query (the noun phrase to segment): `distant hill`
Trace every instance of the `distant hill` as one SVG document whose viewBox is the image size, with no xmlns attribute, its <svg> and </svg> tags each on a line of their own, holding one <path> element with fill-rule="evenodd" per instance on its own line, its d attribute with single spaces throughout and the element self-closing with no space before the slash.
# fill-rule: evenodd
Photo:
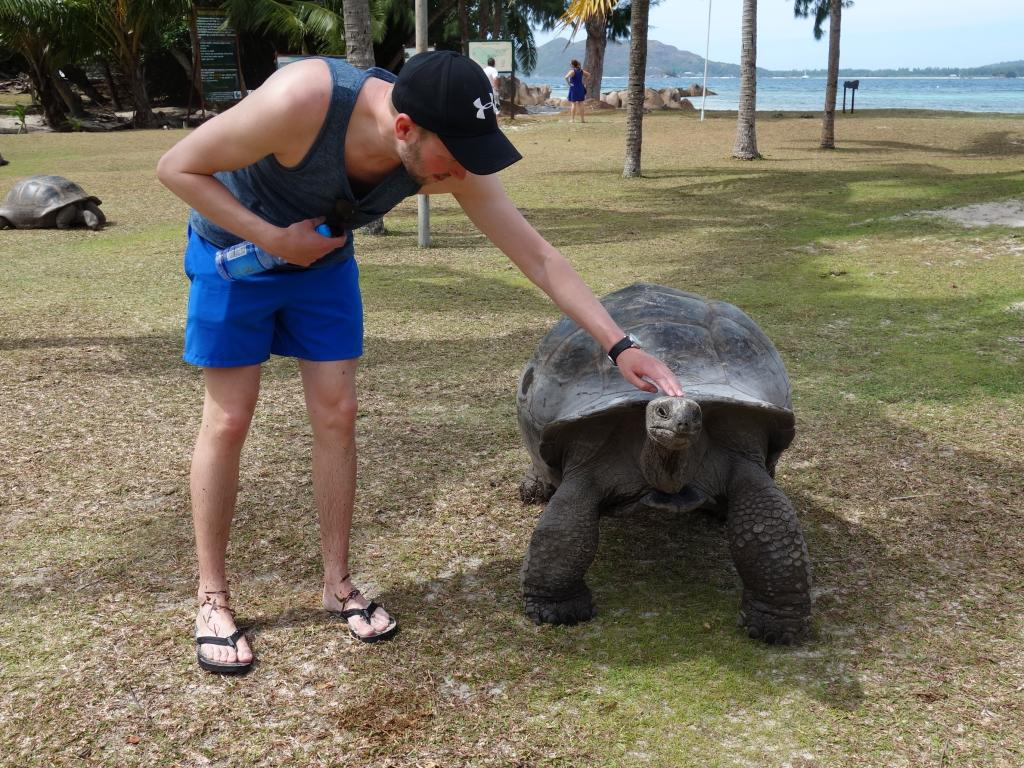
<svg viewBox="0 0 1024 768">
<path fill-rule="evenodd" d="M 866 69 L 840 68 L 840 78 L 877 76 L 882 77 L 975 76 L 1024 77 L 1024 59 L 972 68 L 942 67 L 886 69 Z M 648 40 L 647 78 L 666 76 L 682 78 L 703 75 L 704 61 L 703 56 L 654 40 Z M 581 36 L 566 49 L 567 38 L 558 38 L 538 47 L 538 64 L 531 76 L 558 79 L 569 69 L 569 61 L 574 58 L 583 62 L 585 57 L 585 37 Z M 629 42 L 608 43 L 605 56 L 604 77 L 628 77 Z M 766 70 L 758 67 L 758 74 L 766 76 L 826 76 L 826 68 L 817 69 L 785 70 Z M 741 70 L 737 64 L 709 61 L 708 76 L 739 76 Z"/>
<path fill-rule="evenodd" d="M 654 40 L 648 40 L 647 77 L 671 76 L 678 77 L 703 75 L 704 57 Z M 583 63 L 585 56 L 585 37 L 580 37 L 566 49 L 567 38 L 558 38 L 538 47 L 538 64 L 531 76 L 559 78 L 568 70 L 570 60 L 576 58 Z M 605 77 L 626 77 L 628 73 L 629 42 L 619 43 L 609 42 L 606 49 L 603 73 Z M 740 76 L 739 65 L 709 61 L 709 76 Z"/>
</svg>

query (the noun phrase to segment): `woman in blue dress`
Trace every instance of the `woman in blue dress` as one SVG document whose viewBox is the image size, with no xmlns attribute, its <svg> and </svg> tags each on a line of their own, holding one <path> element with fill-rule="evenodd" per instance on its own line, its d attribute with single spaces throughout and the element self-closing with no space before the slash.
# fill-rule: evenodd
<svg viewBox="0 0 1024 768">
<path fill-rule="evenodd" d="M 583 82 L 585 77 L 589 79 L 590 73 L 582 69 L 579 60 L 571 59 L 571 69 L 565 74 L 564 78 L 569 85 L 568 99 L 570 103 L 570 114 L 571 122 L 575 122 L 577 111 L 580 117 L 580 123 L 585 122 L 584 115 L 584 107 L 583 103 L 586 97 L 586 89 Z"/>
</svg>

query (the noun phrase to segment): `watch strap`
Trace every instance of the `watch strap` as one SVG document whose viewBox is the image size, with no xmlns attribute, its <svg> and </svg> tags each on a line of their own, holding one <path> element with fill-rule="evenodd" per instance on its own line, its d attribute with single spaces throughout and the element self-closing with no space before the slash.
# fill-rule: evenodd
<svg viewBox="0 0 1024 768">
<path fill-rule="evenodd" d="M 608 352 L 608 358 L 612 364 L 617 366 L 617 359 L 620 354 L 627 349 L 637 346 L 635 339 L 631 335 L 627 335 L 614 344 Z"/>
</svg>

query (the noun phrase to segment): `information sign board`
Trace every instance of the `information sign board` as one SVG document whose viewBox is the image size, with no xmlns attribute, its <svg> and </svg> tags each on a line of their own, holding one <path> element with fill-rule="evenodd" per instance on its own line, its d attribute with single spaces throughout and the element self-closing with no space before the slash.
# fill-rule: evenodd
<svg viewBox="0 0 1024 768">
<path fill-rule="evenodd" d="M 470 41 L 469 46 L 469 57 L 475 61 L 482 67 L 486 66 L 488 58 L 494 58 L 496 68 L 501 75 L 510 75 L 513 71 L 513 50 L 511 41 Z"/>
<path fill-rule="evenodd" d="M 235 102 L 242 98 L 238 68 L 236 45 L 236 35 L 233 28 L 225 26 L 226 12 L 216 7 L 203 7 L 204 3 L 196 2 L 196 36 L 198 40 L 200 75 L 204 100 L 209 103 Z"/>
</svg>

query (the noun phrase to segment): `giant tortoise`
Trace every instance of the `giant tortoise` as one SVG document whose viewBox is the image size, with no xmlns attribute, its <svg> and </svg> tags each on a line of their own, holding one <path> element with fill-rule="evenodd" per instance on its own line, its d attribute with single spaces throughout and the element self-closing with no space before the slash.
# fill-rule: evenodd
<svg viewBox="0 0 1024 768">
<path fill-rule="evenodd" d="M 14 185 L 0 207 L 0 230 L 11 227 L 20 229 L 41 228 L 53 228 L 66 229 L 78 224 L 83 224 L 93 230 L 100 230 L 107 220 L 99 207 L 101 200 L 95 196 L 87 195 L 79 185 L 61 176 L 49 175 L 38 175 L 21 180 Z"/>
<path fill-rule="evenodd" d="M 681 380 L 686 397 L 667 397 L 636 390 L 622 377 L 596 342 L 575 323 L 564 317 L 541 342 L 522 372 L 517 392 L 518 421 L 533 465 L 521 487 L 524 501 L 548 501 L 532 536 L 520 574 L 527 615 L 537 623 L 570 624 L 591 619 L 594 614 L 593 600 L 584 578 L 597 550 L 599 517 L 606 513 L 644 509 L 676 514 L 703 508 L 720 511 L 725 516 L 731 554 L 744 586 L 739 621 L 750 637 L 781 643 L 797 642 L 808 633 L 811 607 L 809 557 L 794 507 L 773 480 L 776 461 L 795 436 L 790 383 L 779 354 L 769 339 L 745 313 L 731 304 L 656 285 L 637 284 L 605 296 L 601 301 L 618 324 L 637 338 L 643 348 L 662 359 Z"/>
</svg>

